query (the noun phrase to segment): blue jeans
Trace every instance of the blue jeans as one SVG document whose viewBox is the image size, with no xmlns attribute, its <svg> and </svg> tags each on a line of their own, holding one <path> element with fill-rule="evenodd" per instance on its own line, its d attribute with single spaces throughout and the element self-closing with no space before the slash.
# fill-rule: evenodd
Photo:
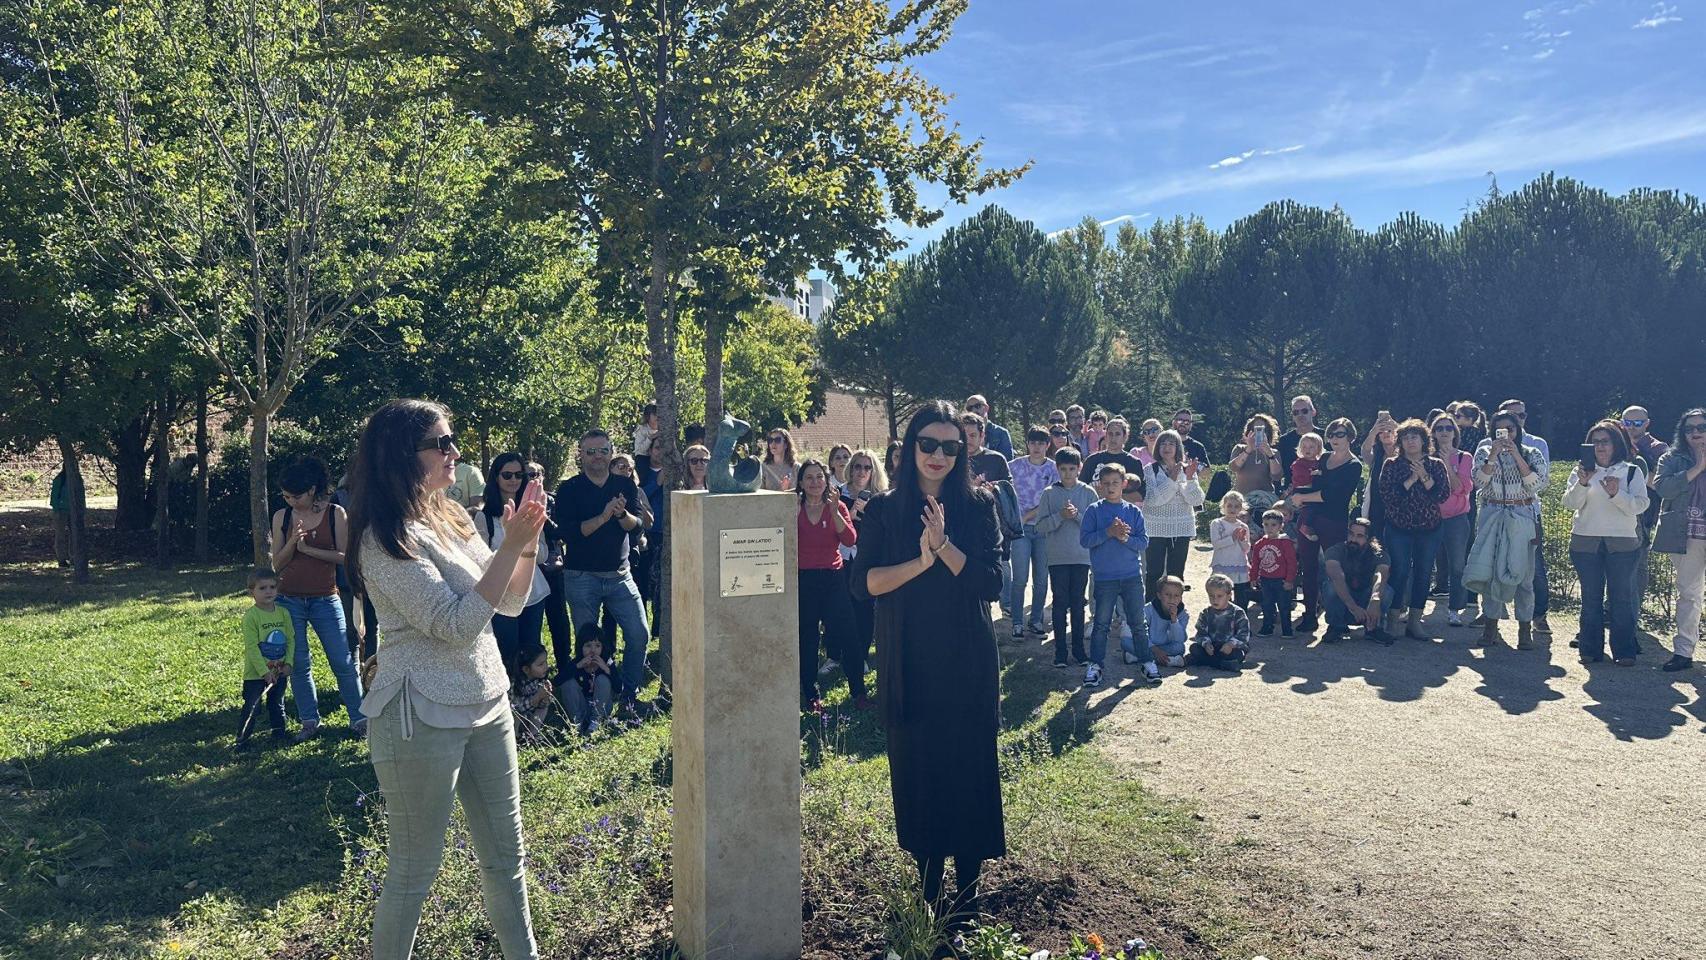
<svg viewBox="0 0 1706 960">
<path fill-rule="evenodd" d="M 1434 560 L 1441 540 L 1441 531 L 1439 527 L 1426 531 L 1407 531 L 1388 525 L 1384 539 L 1391 561 L 1391 583 L 1393 591 L 1393 610 L 1401 609 L 1407 604 L 1412 609 L 1426 606 Z"/>
<path fill-rule="evenodd" d="M 1442 521 L 1439 554 L 1440 563 L 1445 573 L 1445 581 L 1449 594 L 1449 610 L 1461 611 L 1468 606 L 1468 593 L 1462 582 L 1462 574 L 1466 565 L 1471 533 L 1470 515 L 1466 513 Z"/>
<path fill-rule="evenodd" d="M 1634 608 L 1629 599 L 1633 586 L 1633 570 L 1640 551 L 1609 552 L 1602 543 L 1593 551 L 1571 551 L 1570 556 L 1579 578 L 1582 592 L 1579 643 L 1580 654 L 1584 657 L 1598 657 L 1604 655 L 1605 629 L 1609 610 L 1611 652 L 1614 659 L 1634 658 L 1636 653 Z"/>
<path fill-rule="evenodd" d="M 1032 604 L 1029 621 L 1030 626 L 1039 633 L 1045 630 L 1043 615 L 1047 597 L 1047 561 L 1044 548 L 1044 538 L 1038 534 L 1034 524 L 1024 524 L 1024 537 L 1012 542 L 1012 576 L 1008 595 L 1009 615 L 1014 625 L 1019 625 L 1025 618 L 1024 596 L 1027 579 L 1032 583 Z"/>
<path fill-rule="evenodd" d="M 542 648 L 543 619 L 552 600 L 548 597 L 523 609 L 522 613 L 516 617 L 493 615 L 492 627 L 506 671 L 514 674 L 515 658 L 521 650 Z"/>
<path fill-rule="evenodd" d="M 277 603 L 291 614 L 296 641 L 291 683 L 299 722 L 306 724 L 319 722 L 317 692 L 311 672 L 311 657 L 308 642 L 308 628 L 311 624 L 337 680 L 339 696 L 353 724 L 362 722 L 361 710 L 362 690 L 357 669 L 351 658 L 347 635 L 347 626 L 339 596 L 335 595 L 316 597 L 278 596 Z"/>
<path fill-rule="evenodd" d="M 1340 597 L 1324 567 L 1320 580 L 1320 594 L 1329 632 L 1342 633 L 1349 629 L 1352 624 L 1349 608 Z M 1352 598 L 1358 605 L 1366 608 L 1372 597 L 1372 582 L 1359 588 L 1349 588 Z M 1392 591 L 1389 587 L 1382 590 L 1382 603 L 1383 611 L 1390 606 Z"/>
<path fill-rule="evenodd" d="M 577 570 L 564 570 L 564 590 L 577 631 L 582 626 L 599 623 L 601 606 L 608 605 L 621 630 L 623 641 L 623 650 L 619 667 L 625 696 L 633 698 L 644 684 L 649 630 L 644 608 L 635 581 L 627 574 L 615 577 L 604 577 Z"/>
<path fill-rule="evenodd" d="M 1265 633 L 1271 632 L 1277 619 L 1282 632 L 1288 634 L 1292 632 L 1292 621 L 1291 614 L 1294 595 L 1293 591 L 1287 588 L 1284 580 L 1279 578 L 1263 577 L 1259 581 L 1258 585 L 1262 618 L 1261 632 Z"/>
<path fill-rule="evenodd" d="M 1140 576 L 1116 580 L 1094 580 L 1092 587 L 1094 606 L 1094 623 L 1090 643 L 1089 660 L 1099 666 L 1104 663 L 1113 613 L 1116 600 L 1121 604 L 1126 622 L 1132 625 L 1134 632 L 1142 630 L 1145 622 L 1143 610 L 1144 578 Z M 1149 660 L 1151 655 L 1146 642 L 1136 654 L 1143 660 Z"/>
</svg>

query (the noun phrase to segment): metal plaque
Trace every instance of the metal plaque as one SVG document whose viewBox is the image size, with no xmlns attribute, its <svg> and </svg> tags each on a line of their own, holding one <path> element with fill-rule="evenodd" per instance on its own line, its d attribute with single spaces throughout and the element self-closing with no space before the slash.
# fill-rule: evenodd
<svg viewBox="0 0 1706 960">
<path fill-rule="evenodd" d="M 765 595 L 778 595 L 785 592 L 785 550 L 784 529 L 779 527 L 727 529 L 720 532 L 720 558 L 719 577 L 722 597 Z"/>
</svg>

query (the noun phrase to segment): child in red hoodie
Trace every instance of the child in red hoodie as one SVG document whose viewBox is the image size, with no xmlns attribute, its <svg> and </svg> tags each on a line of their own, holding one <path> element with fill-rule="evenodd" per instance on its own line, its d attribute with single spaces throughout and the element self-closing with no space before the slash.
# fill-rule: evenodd
<svg viewBox="0 0 1706 960">
<path fill-rule="evenodd" d="M 1277 510 L 1271 509 L 1262 514 L 1263 536 L 1252 545 L 1250 553 L 1251 578 L 1258 584 L 1263 623 L 1258 636 L 1273 636 L 1276 608 L 1283 638 L 1293 637 L 1291 610 L 1298 568 L 1295 543 L 1284 534 L 1285 515 Z"/>
</svg>

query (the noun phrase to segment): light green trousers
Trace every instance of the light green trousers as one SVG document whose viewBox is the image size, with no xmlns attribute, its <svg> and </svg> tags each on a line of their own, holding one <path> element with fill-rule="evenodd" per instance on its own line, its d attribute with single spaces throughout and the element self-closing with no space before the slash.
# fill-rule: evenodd
<svg viewBox="0 0 1706 960">
<path fill-rule="evenodd" d="M 498 721 L 472 728 L 444 729 L 413 721 L 410 739 L 404 740 L 402 718 L 407 700 L 399 696 L 369 726 L 370 753 L 384 799 L 389 837 L 387 871 L 375 915 L 372 944 L 373 960 L 407 960 L 411 954 L 424 900 L 440 867 L 454 798 L 460 797 L 478 859 L 485 905 L 506 960 L 536 960 L 538 954 L 531 927 L 523 870 L 518 767 L 511 712 L 505 709 Z"/>
</svg>

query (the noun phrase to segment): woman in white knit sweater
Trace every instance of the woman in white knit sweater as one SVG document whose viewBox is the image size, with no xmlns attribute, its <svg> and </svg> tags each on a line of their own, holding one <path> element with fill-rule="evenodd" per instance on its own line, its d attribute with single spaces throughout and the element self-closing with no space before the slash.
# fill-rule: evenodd
<svg viewBox="0 0 1706 960">
<path fill-rule="evenodd" d="M 459 457 L 445 407 L 422 400 L 394 400 L 374 412 L 363 429 L 353 469 L 350 572 L 377 612 L 381 635 L 377 675 L 362 708 L 369 721 L 370 753 L 385 803 L 389 838 L 387 874 L 375 914 L 372 947 L 374 960 L 398 960 L 410 956 L 423 900 L 440 865 L 453 799 L 460 796 L 478 857 L 488 913 L 506 960 L 536 959 L 523 875 L 518 769 L 512 720 L 506 697 L 509 684 L 490 625 L 494 612 L 515 617 L 523 609 L 534 577 L 537 539 L 545 521 L 544 495 L 538 480 L 529 482 L 519 505 L 505 505 L 502 521 L 505 535 L 494 553 L 476 533 L 466 512 L 444 497 Z"/>
<path fill-rule="evenodd" d="M 1637 521 L 1649 504 L 1645 472 L 1630 461 L 1627 436 L 1617 421 L 1603 420 L 1591 427 L 1583 447 L 1583 456 L 1561 498 L 1564 508 L 1575 510 L 1570 547 L 1571 560 L 1580 580 L 1582 601 L 1578 646 L 1583 662 L 1602 662 L 1609 605 L 1611 655 L 1617 665 L 1633 665 L 1636 657 L 1635 604 L 1632 600 L 1633 573 L 1641 541 Z"/>
<path fill-rule="evenodd" d="M 1159 434 L 1153 446 L 1154 461 L 1145 470 L 1146 492 L 1142 507 L 1143 517 L 1149 540 L 1145 553 L 1146 601 L 1155 600 L 1157 584 L 1164 575 L 1183 577 L 1188 556 L 1189 545 L 1196 533 L 1196 510 L 1204 504 L 1205 494 L 1198 477 L 1199 466 L 1195 460 L 1184 456 L 1182 438 L 1176 431 L 1166 430 Z"/>
</svg>

